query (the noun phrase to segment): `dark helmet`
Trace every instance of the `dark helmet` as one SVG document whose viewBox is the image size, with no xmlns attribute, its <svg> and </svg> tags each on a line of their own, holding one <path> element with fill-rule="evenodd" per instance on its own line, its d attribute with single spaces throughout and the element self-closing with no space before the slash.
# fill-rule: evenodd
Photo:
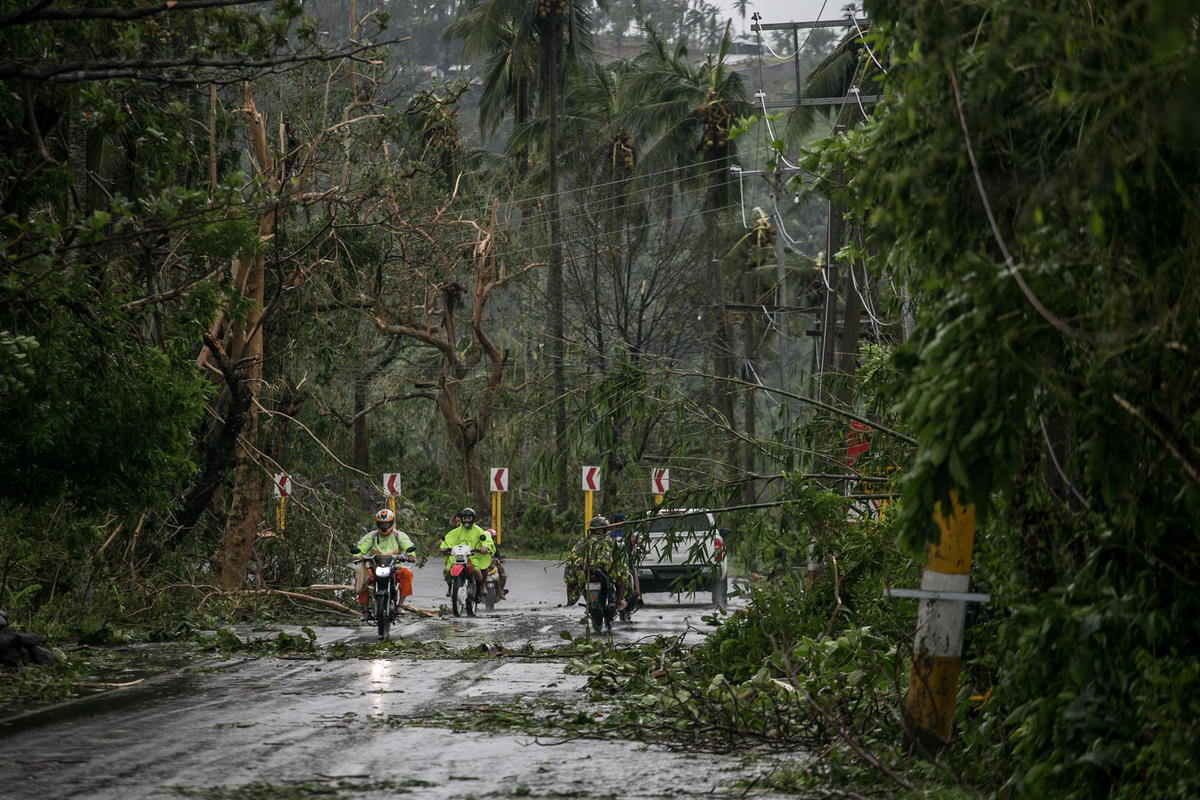
<svg viewBox="0 0 1200 800">
<path fill-rule="evenodd" d="M 622 522 L 626 520 L 626 515 L 620 512 L 618 512 L 613 515 L 612 520 L 613 524 Z"/>
<path fill-rule="evenodd" d="M 609 522 L 604 516 L 596 515 L 589 523 L 589 530 L 596 532 L 602 532 L 609 526 Z"/>
<path fill-rule="evenodd" d="M 395 519 L 395 513 L 389 509 L 386 508 L 379 511 L 375 516 L 376 524 L 381 531 L 387 531 L 394 525 Z"/>
<path fill-rule="evenodd" d="M 458 512 L 458 517 L 463 518 L 469 517 L 474 521 L 476 517 L 476 513 L 474 509 L 470 507 L 466 507 Z"/>
</svg>

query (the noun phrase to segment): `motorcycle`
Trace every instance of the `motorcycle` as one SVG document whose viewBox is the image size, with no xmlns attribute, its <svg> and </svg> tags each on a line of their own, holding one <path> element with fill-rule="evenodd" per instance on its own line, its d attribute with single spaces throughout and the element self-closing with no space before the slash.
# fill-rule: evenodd
<svg viewBox="0 0 1200 800">
<path fill-rule="evenodd" d="M 600 569 L 594 569 L 589 573 L 585 594 L 585 600 L 587 615 L 591 622 L 592 630 L 599 632 L 602 628 L 611 631 L 613 620 L 617 613 L 616 609 L 617 601 L 615 594 L 615 587 L 606 572 Z"/>
<path fill-rule="evenodd" d="M 499 580 L 499 571 L 495 558 L 492 563 L 488 568 L 484 570 L 484 584 L 483 588 L 482 599 L 485 604 L 486 610 L 490 612 L 494 610 L 495 604 L 500 597 Z"/>
<path fill-rule="evenodd" d="M 481 600 L 485 605 L 487 611 L 494 611 L 495 603 L 501 598 L 499 562 L 503 558 L 494 554 L 488 567 L 483 570 L 483 582 L 482 593 L 477 599 L 477 603 Z M 484 546 L 473 551 L 478 554 L 484 554 L 489 552 Z M 488 536 L 480 534 L 479 541 L 486 545 L 488 541 Z"/>
<path fill-rule="evenodd" d="M 632 622 L 632 615 L 641 604 L 640 597 L 636 592 L 633 583 L 633 577 L 631 573 L 627 574 L 623 592 L 624 594 L 625 605 L 617 613 L 620 620 L 627 623 Z"/>
<path fill-rule="evenodd" d="M 414 557 L 410 555 L 400 558 L 394 555 L 376 554 L 367 558 L 359 559 L 357 563 L 364 563 L 369 566 L 368 581 L 370 588 L 370 601 L 368 607 L 368 618 L 376 623 L 379 641 L 383 641 L 389 638 L 391 625 L 396 621 L 398 614 L 398 588 L 395 572 L 399 566 L 398 561 L 415 561 Z"/>
<path fill-rule="evenodd" d="M 465 612 L 467 616 L 475 616 L 475 611 L 477 588 L 471 576 L 470 556 L 473 552 L 469 545 L 463 544 L 457 544 L 450 548 L 451 561 L 449 570 L 450 576 L 450 591 L 452 612 L 456 616 L 460 616 Z"/>
</svg>

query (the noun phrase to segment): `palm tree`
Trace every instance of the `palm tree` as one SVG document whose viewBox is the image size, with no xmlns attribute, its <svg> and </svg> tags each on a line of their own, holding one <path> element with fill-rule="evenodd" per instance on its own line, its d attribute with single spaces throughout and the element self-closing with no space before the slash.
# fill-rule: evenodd
<svg viewBox="0 0 1200 800">
<path fill-rule="evenodd" d="M 635 82 L 637 100 L 631 122 L 654 130 L 660 135 L 643 157 L 640 169 L 653 172 L 702 165 L 701 176 L 706 187 L 705 220 L 712 309 L 708 329 L 714 331 L 713 354 L 717 372 L 724 377 L 733 376 L 732 341 L 724 306 L 723 277 L 718 256 L 724 251 L 716 219 L 720 209 L 729 203 L 731 187 L 728 168 L 737 157 L 736 142 L 728 137 L 733 121 L 749 112 L 743 81 L 725 62 L 731 45 L 730 20 L 726 25 L 717 51 L 698 63 L 688 60 L 686 41 L 680 41 L 672 51 L 651 26 L 647 26 L 647 46 L 636 62 L 641 72 Z M 718 409 L 729 425 L 733 420 L 733 397 L 727 382 L 718 390 Z M 738 463 L 736 438 L 726 437 L 728 465 Z"/>
<path fill-rule="evenodd" d="M 505 117 L 511 116 L 515 125 L 521 125 L 529 120 L 534 110 L 538 59 L 537 42 L 533 37 L 521 36 L 512 18 L 496 15 L 498 4 L 481 3 L 462 7 L 458 16 L 444 31 L 443 40 L 462 39 L 464 59 L 481 57 L 485 59 L 482 71 L 482 89 L 478 110 L 480 132 L 485 139 L 494 135 Z M 528 169 L 528 152 L 518 154 L 518 170 L 523 175 Z"/>
<path fill-rule="evenodd" d="M 604 183 L 632 177 L 637 148 L 647 131 L 630 129 L 631 104 L 635 99 L 631 89 L 637 74 L 635 64 L 630 59 L 617 59 L 606 63 L 588 61 L 579 65 L 566 89 L 564 107 L 560 122 L 560 140 L 567 144 L 558 161 L 569 171 L 578 171 L 575 185 L 585 186 L 598 180 L 597 159 L 603 157 Z M 521 125 L 515 125 L 506 145 L 509 153 L 537 146 L 548 139 L 548 118 L 535 117 Z"/>
<path fill-rule="evenodd" d="M 802 91 L 806 97 L 848 97 L 852 88 L 864 89 L 872 77 L 878 75 L 879 69 L 869 53 L 861 35 L 857 29 L 842 39 L 831 53 L 822 60 L 805 79 Z M 789 146 L 796 146 L 812 130 L 820 119 L 815 106 L 797 106 L 789 111 L 786 122 L 785 140 Z M 847 102 L 840 107 L 834 123 L 846 126 L 850 121 L 862 117 L 855 102 Z"/>
<path fill-rule="evenodd" d="M 750 4 L 750 0 L 734 0 L 733 8 L 737 11 L 743 24 L 743 32 L 745 32 L 745 23 L 747 11 Z"/>
<path fill-rule="evenodd" d="M 749 112 L 743 79 L 725 63 L 731 45 L 730 24 L 728 20 L 717 51 L 698 63 L 689 59 L 686 40 L 680 40 L 672 51 L 654 29 L 648 27 L 646 48 L 635 62 L 639 72 L 634 82 L 635 100 L 630 123 L 658 132 L 658 137 L 642 159 L 642 168 L 652 171 L 689 166 L 698 162 L 704 164 L 714 201 L 722 200 L 724 190 L 714 175 L 737 156 L 736 143 L 728 137 L 732 122 Z"/>
<path fill-rule="evenodd" d="M 566 392 L 564 362 L 565 326 L 563 310 L 563 252 L 558 190 L 559 122 L 563 81 L 568 65 L 592 52 L 592 0 L 538 0 L 537 4 L 524 0 L 468 0 L 447 35 L 464 39 L 464 55 L 486 54 L 503 64 L 480 109 L 506 109 L 515 116 L 523 110 L 522 101 L 533 102 L 548 119 L 547 153 L 549 182 L 546 188 L 546 203 L 550 226 L 548 291 L 550 303 L 549 348 L 553 371 L 554 429 L 556 440 L 561 442 L 566 432 Z M 560 469 L 555 502 L 561 510 L 568 504 L 568 481 L 565 469 Z"/>
</svg>

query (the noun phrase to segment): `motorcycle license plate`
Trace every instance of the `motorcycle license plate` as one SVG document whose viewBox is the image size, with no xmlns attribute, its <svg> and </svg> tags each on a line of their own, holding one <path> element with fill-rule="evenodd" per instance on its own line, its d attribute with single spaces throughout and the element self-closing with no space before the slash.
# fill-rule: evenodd
<svg viewBox="0 0 1200 800">
<path fill-rule="evenodd" d="M 589 582 L 587 585 L 587 590 L 590 592 L 599 593 L 601 586 L 601 584 L 597 582 Z"/>
</svg>

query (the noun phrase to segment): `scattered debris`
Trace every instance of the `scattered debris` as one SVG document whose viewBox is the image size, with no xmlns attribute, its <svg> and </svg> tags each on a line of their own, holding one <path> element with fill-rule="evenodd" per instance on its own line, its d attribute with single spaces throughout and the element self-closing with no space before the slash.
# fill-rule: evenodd
<svg viewBox="0 0 1200 800">
<path fill-rule="evenodd" d="M 48 649 L 41 646 L 42 638 L 35 634 L 18 632 L 9 625 L 6 612 L 0 610 L 0 665 L 15 666 L 30 662 L 45 666 L 53 666 L 57 664 L 57 657 Z"/>
</svg>

